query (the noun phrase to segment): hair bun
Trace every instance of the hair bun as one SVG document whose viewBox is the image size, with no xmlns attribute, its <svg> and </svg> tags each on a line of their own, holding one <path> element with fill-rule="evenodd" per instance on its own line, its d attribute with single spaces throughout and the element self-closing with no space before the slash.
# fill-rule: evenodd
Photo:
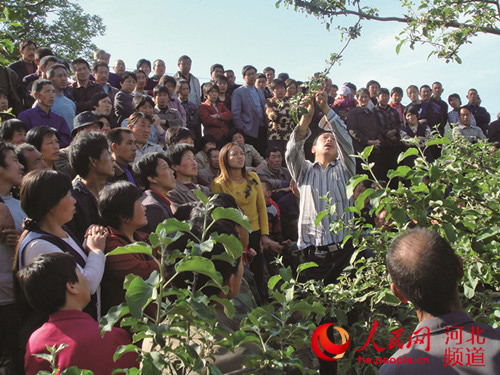
<svg viewBox="0 0 500 375">
<path fill-rule="evenodd" d="M 27 217 L 23 219 L 23 223 L 22 225 L 23 229 L 27 230 L 28 231 L 32 231 L 36 229 L 38 229 L 38 225 L 36 221 L 35 220 L 28 217 Z"/>
</svg>

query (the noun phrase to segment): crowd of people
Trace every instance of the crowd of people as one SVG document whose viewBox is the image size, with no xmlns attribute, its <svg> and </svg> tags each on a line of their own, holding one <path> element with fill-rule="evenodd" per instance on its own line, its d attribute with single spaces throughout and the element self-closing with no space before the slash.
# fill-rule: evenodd
<svg viewBox="0 0 500 375">
<path fill-rule="evenodd" d="M 388 90 L 374 80 L 359 89 L 350 81 L 339 86 L 321 77 L 320 91 L 308 92 L 303 84 L 267 66 L 260 74 L 254 66 L 246 65 L 241 70 L 244 85 L 237 85 L 235 72 L 216 63 L 210 67 L 211 82 L 202 83 L 190 73 L 192 61 L 185 55 L 178 58 L 178 73 L 168 77 L 164 60 L 139 59 L 135 71 L 127 71 L 123 60 L 116 60 L 110 72 L 110 55 L 101 49 L 95 52 L 93 65 L 80 57 L 69 64 L 28 39 L 20 43 L 21 60 L 0 69 L 0 212 L 0 330 L 4 338 L 1 354 L 10 358 L 13 374 L 35 373 L 47 365 L 29 355 L 44 349 L 44 342 L 57 343 L 51 333 L 59 327 L 79 321 L 82 326 L 72 339 L 96 341 L 97 320 L 125 299 L 122 281 L 131 273 L 147 278 L 159 265 L 144 254 L 128 254 L 106 257 L 115 248 L 147 239 L 160 223 L 170 217 L 197 222 L 192 207 L 200 202 L 195 189 L 207 196 L 218 193 L 226 206 L 238 208 L 250 219 L 251 234 L 234 223 L 226 232 L 238 236 L 246 251 L 230 271 L 219 265 L 231 291 L 225 297 L 233 300 L 241 317 L 253 307 L 268 302 L 267 280 L 277 271 L 273 261 L 277 254 L 300 250 L 301 258 L 319 264 L 306 272 L 309 278 L 334 283 L 350 261 L 354 249 L 351 242 L 343 243 L 348 230 L 332 234 L 329 223 L 341 217 L 349 222 L 353 214 L 343 212 L 354 202 L 345 189 L 350 178 L 365 171 L 353 154 L 373 145 L 370 158 L 375 176 L 382 182 L 390 169 L 397 169 L 399 153 L 410 147 L 425 147 L 433 132 L 452 137 L 463 137 L 471 142 L 500 142 L 500 120 L 492 121 L 475 88 L 468 89 L 464 106 L 459 94 L 451 94 L 445 103 L 441 82 Z M 115 330 L 94 348 L 102 359 L 108 349 L 130 341 L 125 331 Z M 86 355 L 82 349 L 72 355 L 70 350 L 61 357 L 61 366 L 84 364 Z M 294 121 L 292 99 L 301 93 L 308 96 L 298 123 Z M 326 208 L 325 196 L 332 198 L 336 210 L 316 223 L 318 214 Z M 94 373 L 109 373 L 110 358 L 95 361 Z M 430 161 L 440 156 L 440 148 L 428 147 L 424 154 Z M 124 367 L 136 359 L 122 357 Z M 402 104 L 405 91 L 410 103 L 406 106 Z M 18 279 L 12 278 L 12 263 Z"/>
</svg>

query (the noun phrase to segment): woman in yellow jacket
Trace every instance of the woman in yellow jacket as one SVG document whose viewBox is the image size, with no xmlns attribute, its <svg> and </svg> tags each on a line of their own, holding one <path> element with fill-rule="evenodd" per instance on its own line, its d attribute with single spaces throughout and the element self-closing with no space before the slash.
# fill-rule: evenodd
<svg viewBox="0 0 500 375">
<path fill-rule="evenodd" d="M 280 253 L 282 248 L 280 244 L 268 238 L 269 230 L 267 211 L 265 199 L 263 193 L 260 180 L 257 174 L 253 172 L 247 172 L 245 166 L 245 154 L 241 147 L 236 143 L 228 143 L 222 149 L 220 153 L 220 176 L 215 179 L 212 188 L 212 193 L 225 193 L 234 197 L 237 204 L 249 219 L 252 229 L 250 236 L 249 247 L 254 249 L 257 253 L 254 257 L 250 267 L 255 276 L 255 280 L 261 297 L 265 299 L 267 295 L 267 283 L 265 279 L 265 263 L 263 252 L 268 250 Z"/>
</svg>

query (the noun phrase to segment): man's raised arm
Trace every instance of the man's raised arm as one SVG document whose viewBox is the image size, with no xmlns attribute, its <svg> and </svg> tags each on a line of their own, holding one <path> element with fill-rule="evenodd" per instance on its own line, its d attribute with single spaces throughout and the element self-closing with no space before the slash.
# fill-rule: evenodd
<svg viewBox="0 0 500 375">
<path fill-rule="evenodd" d="M 334 135 L 338 146 L 338 150 L 340 154 L 340 157 L 350 178 L 355 175 L 356 167 L 355 157 L 351 156 L 355 154 L 352 142 L 352 139 L 348 132 L 345 124 L 341 118 L 328 106 L 328 97 L 326 91 L 316 94 L 316 100 L 320 108 L 324 114 L 318 126 L 327 131 L 331 131 Z"/>
</svg>

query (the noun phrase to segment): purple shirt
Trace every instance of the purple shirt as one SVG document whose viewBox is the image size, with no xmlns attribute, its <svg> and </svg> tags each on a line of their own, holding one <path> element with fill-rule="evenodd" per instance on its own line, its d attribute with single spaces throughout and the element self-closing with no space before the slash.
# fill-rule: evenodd
<svg viewBox="0 0 500 375">
<path fill-rule="evenodd" d="M 51 111 L 51 110 L 47 113 L 36 104 L 33 108 L 24 111 L 19 114 L 18 119 L 25 122 L 27 125 L 28 130 L 35 127 L 42 126 L 46 126 L 51 127 L 57 130 L 60 137 L 60 147 L 63 148 L 69 146 L 71 142 L 71 137 L 69 128 L 65 119 L 61 116 Z"/>
</svg>

